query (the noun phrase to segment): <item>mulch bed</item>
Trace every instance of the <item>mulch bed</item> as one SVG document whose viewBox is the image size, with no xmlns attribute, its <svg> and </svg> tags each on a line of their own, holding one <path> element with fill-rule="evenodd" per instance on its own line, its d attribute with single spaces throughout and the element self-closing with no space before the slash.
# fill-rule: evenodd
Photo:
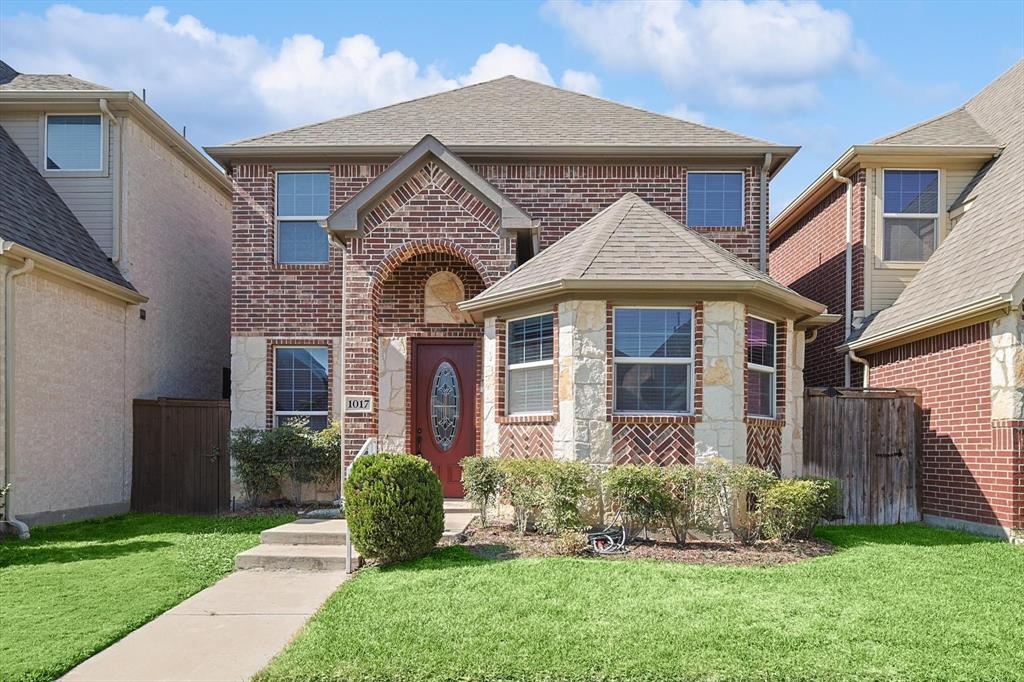
<svg viewBox="0 0 1024 682">
<path fill-rule="evenodd" d="M 639 540 L 630 544 L 628 553 L 617 555 L 584 555 L 608 560 L 654 559 L 688 564 L 742 566 L 776 566 L 834 553 L 834 547 L 829 543 L 815 539 L 785 543 L 766 541 L 747 546 L 740 543 L 711 540 L 692 540 L 682 547 L 668 537 L 652 537 L 652 540 Z M 532 533 L 520 537 L 512 525 L 493 525 L 483 529 L 477 519 L 460 539 L 463 546 L 476 555 L 492 559 L 506 559 L 560 556 L 556 537 Z"/>
</svg>

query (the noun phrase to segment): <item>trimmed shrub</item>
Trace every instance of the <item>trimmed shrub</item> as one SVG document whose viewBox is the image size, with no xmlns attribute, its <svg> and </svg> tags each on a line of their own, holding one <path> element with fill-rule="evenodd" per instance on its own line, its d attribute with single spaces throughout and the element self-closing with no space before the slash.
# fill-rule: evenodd
<svg viewBox="0 0 1024 682">
<path fill-rule="evenodd" d="M 613 505 L 621 514 L 628 538 L 638 537 L 640 529 L 647 533 L 654 521 L 665 518 L 672 503 L 665 484 L 665 470 L 659 466 L 627 464 L 613 467 L 606 471 L 602 477 L 603 488 Z"/>
<path fill-rule="evenodd" d="M 301 501 L 301 488 L 303 484 L 314 482 L 328 482 L 335 479 L 335 474 L 340 468 L 340 458 L 338 450 L 319 446 L 317 435 L 309 427 L 306 418 L 296 418 L 283 425 L 268 430 L 265 435 L 265 442 L 272 465 L 272 470 L 279 482 L 287 477 L 293 486 L 292 501 L 297 507 Z M 329 434 L 325 440 L 331 440 Z"/>
<path fill-rule="evenodd" d="M 773 473 L 760 468 L 747 465 L 733 465 L 721 459 L 711 459 L 707 467 L 708 473 L 712 478 L 713 493 L 711 497 L 717 517 L 716 527 L 723 528 L 737 540 L 745 544 L 752 544 L 761 538 L 761 517 L 757 505 L 764 492 L 778 480 Z"/>
<path fill-rule="evenodd" d="M 706 527 L 711 513 L 711 500 L 715 491 L 713 474 L 706 468 L 682 464 L 666 467 L 663 472 L 663 480 L 668 500 L 665 512 L 665 523 L 678 544 L 685 544 L 690 530 L 697 527 Z"/>
<path fill-rule="evenodd" d="M 819 482 L 826 487 L 824 510 L 822 514 L 822 519 L 829 521 L 833 521 L 844 518 L 844 505 L 842 484 L 839 479 L 835 478 L 811 477 L 807 477 L 801 480 L 807 480 Z"/>
<path fill-rule="evenodd" d="M 580 509 L 588 497 L 593 495 L 595 489 L 593 472 L 589 465 L 582 462 L 537 461 L 542 483 L 540 508 L 537 525 L 542 532 L 556 534 L 571 530 L 578 530 L 584 527 Z"/>
<path fill-rule="evenodd" d="M 779 481 L 765 491 L 760 500 L 760 512 L 762 517 L 765 536 L 786 542 L 798 538 L 809 538 L 825 512 L 830 499 L 831 487 L 828 482 L 817 480 L 800 480 L 788 479 Z"/>
<path fill-rule="evenodd" d="M 272 459 L 266 444 L 266 431 L 246 427 L 232 431 L 230 445 L 234 475 L 239 481 L 249 505 L 254 508 L 259 504 L 260 498 L 273 492 L 278 486 Z"/>
<path fill-rule="evenodd" d="M 465 498 L 478 507 L 480 514 L 480 520 L 481 526 L 487 526 L 488 522 L 487 516 L 488 510 L 495 502 L 501 492 L 503 484 L 503 474 L 497 459 L 486 457 L 466 457 L 461 460 L 462 478 Z"/>
<path fill-rule="evenodd" d="M 523 460 L 507 459 L 498 461 L 503 482 L 501 494 L 512 507 L 517 532 L 521 535 L 525 534 L 530 520 L 537 517 L 544 502 L 544 477 L 542 469 L 543 460 Z"/>
<path fill-rule="evenodd" d="M 585 533 L 574 530 L 562 532 L 556 540 L 554 544 L 554 548 L 557 554 L 568 557 L 581 556 L 587 553 L 589 549 L 589 538 Z"/>
<path fill-rule="evenodd" d="M 407 561 L 428 554 L 442 536 L 444 528 L 443 500 L 441 483 L 425 459 L 409 454 L 380 453 L 358 457 L 344 485 L 346 517 L 353 544 L 362 556 L 388 563 Z"/>
</svg>

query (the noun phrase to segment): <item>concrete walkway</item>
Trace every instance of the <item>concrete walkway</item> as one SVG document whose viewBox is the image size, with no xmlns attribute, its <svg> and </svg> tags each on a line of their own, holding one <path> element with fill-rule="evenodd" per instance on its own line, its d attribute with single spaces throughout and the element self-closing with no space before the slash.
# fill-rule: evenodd
<svg viewBox="0 0 1024 682">
<path fill-rule="evenodd" d="M 247 681 L 283 649 L 321 605 L 349 576 L 343 571 L 284 571 L 251 570 L 232 573 L 214 585 L 188 599 L 81 664 L 60 679 L 69 681 L 112 682 L 230 682 Z"/>
<path fill-rule="evenodd" d="M 272 570 L 256 567 L 237 571 L 180 604 L 79 665 L 60 679 L 75 682 L 241 682 L 249 680 L 286 646 L 308 620 L 349 575 L 334 566 L 344 566 L 343 547 L 335 544 L 338 534 L 344 544 L 344 520 L 317 524 L 299 521 L 264 532 L 263 544 L 238 556 L 267 560 L 268 547 L 276 566 L 305 566 L 305 558 L 293 556 L 296 551 L 335 552 L 338 562 L 327 561 L 319 554 L 312 570 Z M 445 500 L 445 536 L 450 537 L 464 531 L 476 514 L 463 500 Z M 331 544 L 306 544 L 326 538 L 309 539 L 317 530 L 330 536 Z"/>
</svg>

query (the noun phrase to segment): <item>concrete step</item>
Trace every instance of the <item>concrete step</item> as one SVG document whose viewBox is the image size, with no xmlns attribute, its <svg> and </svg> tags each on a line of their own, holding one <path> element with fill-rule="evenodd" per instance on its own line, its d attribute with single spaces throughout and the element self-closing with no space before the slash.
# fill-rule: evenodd
<svg viewBox="0 0 1024 682">
<path fill-rule="evenodd" d="M 316 571 L 323 570 L 345 570 L 345 545 L 338 546 L 324 545 L 296 545 L 262 544 L 236 555 L 235 564 L 236 570 L 256 569 L 285 570 L 295 569 Z M 354 562 L 359 555 L 353 549 Z"/>
<path fill-rule="evenodd" d="M 346 543 L 347 526 L 345 521 L 341 519 L 300 519 L 283 525 L 263 531 L 260 535 L 262 544 L 289 545 L 329 545 L 342 546 Z"/>
<path fill-rule="evenodd" d="M 455 498 L 444 498 L 444 509 L 445 513 L 470 513 L 475 514 L 478 512 L 477 508 L 465 499 Z"/>
</svg>

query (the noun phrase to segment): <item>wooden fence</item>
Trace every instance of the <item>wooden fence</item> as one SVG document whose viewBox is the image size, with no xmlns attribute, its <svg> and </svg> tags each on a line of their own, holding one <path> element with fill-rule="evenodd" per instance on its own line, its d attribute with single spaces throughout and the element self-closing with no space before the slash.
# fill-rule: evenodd
<svg viewBox="0 0 1024 682">
<path fill-rule="evenodd" d="M 175 513 L 213 513 L 228 509 L 230 500 L 230 467 L 229 444 L 230 415 L 229 400 L 189 400 L 161 398 L 156 400 L 135 400 L 133 406 L 133 463 L 131 509 L 137 511 Z"/>
<path fill-rule="evenodd" d="M 920 520 L 920 459 L 921 425 L 920 393 L 914 389 L 806 389 L 803 443 L 804 475 L 838 478 L 844 488 L 844 518 L 837 523 L 852 524 L 892 524 Z"/>
</svg>

